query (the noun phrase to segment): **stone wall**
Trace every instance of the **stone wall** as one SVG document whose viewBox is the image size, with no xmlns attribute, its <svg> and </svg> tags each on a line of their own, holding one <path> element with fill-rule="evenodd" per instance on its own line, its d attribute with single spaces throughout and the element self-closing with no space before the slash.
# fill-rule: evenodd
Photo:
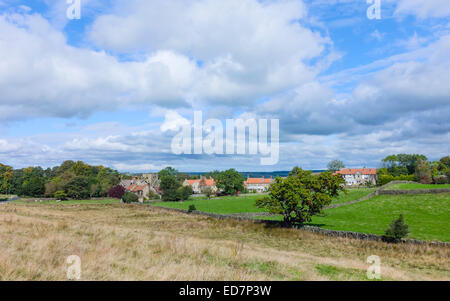
<svg viewBox="0 0 450 301">
<path fill-rule="evenodd" d="M 379 190 L 378 193 L 380 195 L 402 195 L 406 194 L 410 195 L 419 194 L 433 194 L 446 193 L 450 193 L 450 188 L 446 188 L 448 189 L 420 189 L 400 190 L 388 190 L 382 189 L 384 190 Z"/>
<path fill-rule="evenodd" d="M 309 226 L 286 226 L 283 222 L 270 220 L 258 219 L 246 217 L 231 215 L 209 213 L 198 211 L 189 212 L 188 210 L 179 209 L 156 206 L 151 206 L 151 207 L 165 210 L 170 211 L 196 215 L 214 218 L 222 220 L 231 219 L 241 221 L 248 221 L 266 224 L 276 226 L 296 229 L 320 234 L 328 236 L 337 237 L 342 237 L 363 240 L 382 241 L 386 241 L 385 237 L 381 235 L 363 233 L 347 231 L 341 231 L 324 229 L 319 227 Z M 430 241 L 425 241 L 410 239 L 404 239 L 400 242 L 404 243 L 417 244 L 423 244 L 443 246 L 450 246 L 450 242 Z"/>
</svg>

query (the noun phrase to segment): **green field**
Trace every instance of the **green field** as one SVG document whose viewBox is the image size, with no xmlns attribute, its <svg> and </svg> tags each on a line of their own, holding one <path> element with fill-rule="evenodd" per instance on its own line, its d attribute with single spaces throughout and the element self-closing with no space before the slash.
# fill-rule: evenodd
<svg viewBox="0 0 450 301">
<path fill-rule="evenodd" d="M 319 226 L 323 228 L 333 230 L 350 231 L 383 235 L 393 219 L 403 214 L 406 222 L 409 226 L 411 234 L 407 237 L 423 240 L 437 240 L 450 242 L 450 194 L 421 194 L 419 195 L 386 195 L 378 196 L 362 202 L 346 206 L 325 210 L 324 216 L 314 216 L 310 225 Z M 281 215 L 268 218 L 275 220 L 282 220 Z M 260 217 L 264 220 L 268 217 Z"/>
<path fill-rule="evenodd" d="M 450 184 L 429 184 L 411 183 L 407 183 L 403 184 L 395 184 L 391 186 L 390 186 L 386 189 L 399 190 L 418 189 L 443 189 L 450 188 Z"/>
<path fill-rule="evenodd" d="M 410 238 L 430 240 L 450 241 L 450 194 L 422 194 L 418 195 L 404 195 L 394 196 L 388 195 L 378 196 L 359 203 L 326 210 L 323 216 L 314 216 L 311 224 L 332 230 L 339 230 L 378 234 L 382 236 L 393 219 L 403 214 L 407 223 L 410 227 Z M 262 196 L 247 196 L 245 197 L 225 197 L 208 200 L 202 199 L 178 203 L 158 202 L 153 205 L 183 209 L 188 209 L 190 205 L 195 205 L 196 209 L 204 212 L 224 214 L 241 213 L 250 213 L 264 212 L 264 210 L 255 207 L 254 202 Z M 339 203 L 347 202 L 367 195 L 371 191 L 359 189 L 349 191 L 347 195 L 342 195 L 333 202 Z M 281 220 L 281 216 L 265 217 L 261 219 L 268 219 Z"/>
<path fill-rule="evenodd" d="M 335 198 L 332 202 L 332 204 L 337 204 L 346 203 L 351 201 L 356 200 L 370 194 L 371 193 L 376 189 L 373 188 L 367 188 L 363 189 L 350 189 L 345 192 L 347 193 L 341 192 L 339 196 Z"/>
<path fill-rule="evenodd" d="M 203 212 L 224 214 L 243 213 L 252 213 L 265 212 L 265 209 L 256 208 L 255 205 L 256 200 L 265 197 L 261 195 L 250 195 L 245 195 L 236 197 L 232 196 L 213 198 L 209 200 L 205 198 L 192 198 L 188 201 L 182 202 L 162 202 L 152 203 L 153 205 L 188 210 L 190 205 L 195 205 L 196 209 Z M 352 189 L 347 191 L 347 193 L 341 193 L 338 197 L 333 200 L 332 204 L 337 204 L 344 203 L 358 199 L 373 192 L 374 189 Z"/>
</svg>

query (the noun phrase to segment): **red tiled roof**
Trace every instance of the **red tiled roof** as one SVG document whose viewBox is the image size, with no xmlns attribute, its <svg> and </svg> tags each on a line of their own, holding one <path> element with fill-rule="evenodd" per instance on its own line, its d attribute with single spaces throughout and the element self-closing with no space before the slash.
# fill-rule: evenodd
<svg viewBox="0 0 450 301">
<path fill-rule="evenodd" d="M 201 179 L 197 179 L 193 180 L 187 180 L 188 184 L 191 185 L 192 185 L 197 182 L 203 185 L 208 186 L 214 186 L 216 185 L 214 179 L 207 179 L 199 180 Z"/>
<path fill-rule="evenodd" d="M 133 187 L 130 191 L 134 192 L 143 191 L 144 191 L 146 186 L 144 185 L 140 186 L 137 186 Z"/>
<path fill-rule="evenodd" d="M 251 184 L 271 184 L 273 181 L 274 180 L 270 178 L 264 179 L 266 178 L 248 178 L 247 181 L 244 182 L 244 185 Z"/>
<path fill-rule="evenodd" d="M 376 169 L 341 169 L 341 170 L 336 172 L 335 174 L 348 175 L 353 175 L 359 172 L 364 175 L 376 175 Z"/>
</svg>

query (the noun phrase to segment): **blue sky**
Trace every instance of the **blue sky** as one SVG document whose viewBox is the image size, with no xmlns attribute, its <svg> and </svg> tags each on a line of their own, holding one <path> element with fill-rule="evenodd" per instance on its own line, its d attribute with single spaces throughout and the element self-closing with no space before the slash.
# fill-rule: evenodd
<svg viewBox="0 0 450 301">
<path fill-rule="evenodd" d="M 296 165 L 311 169 L 323 169 L 331 159 L 341 159 L 349 167 L 378 167 L 382 158 L 393 153 L 422 153 L 435 160 L 450 153 L 450 4 L 447 0 L 381 0 L 381 19 L 369 20 L 366 12 L 370 5 L 364 0 L 279 0 L 200 0 L 196 1 L 130 0 L 81 0 L 81 19 L 69 20 L 65 14 L 69 4 L 64 0 L 38 0 L 32 1 L 0 0 L 0 162 L 18 168 L 32 165 L 53 166 L 70 159 L 105 165 L 124 171 L 153 171 L 170 165 L 184 171 L 203 171 L 233 167 L 240 170 L 265 171 L 289 169 Z M 280 160 L 276 166 L 260 166 L 258 156 L 173 155 L 170 147 L 175 131 L 161 131 L 164 127 L 192 120 L 193 111 L 202 111 L 206 118 L 275 118 L 280 120 Z"/>
</svg>

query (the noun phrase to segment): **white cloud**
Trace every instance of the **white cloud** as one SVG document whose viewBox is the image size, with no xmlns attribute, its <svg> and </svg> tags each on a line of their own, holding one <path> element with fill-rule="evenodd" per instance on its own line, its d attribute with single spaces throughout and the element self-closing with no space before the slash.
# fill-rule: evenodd
<svg viewBox="0 0 450 301">
<path fill-rule="evenodd" d="M 183 117 L 178 113 L 174 111 L 167 111 L 165 115 L 165 119 L 163 123 L 162 123 L 160 127 L 161 131 L 165 132 L 168 131 L 177 131 L 181 128 L 186 125 L 190 125 L 191 123 L 192 122 Z"/>
<path fill-rule="evenodd" d="M 450 16 L 450 6 L 448 0 L 399 0 L 396 9 L 395 14 L 398 15 L 412 14 L 416 16 L 421 19 L 430 18 L 439 18 L 446 17 Z"/>
<path fill-rule="evenodd" d="M 69 46 L 63 34 L 38 14 L 0 14 L 0 56 L 9 58 L 0 62 L 0 89 L 2 93 L 0 108 L 0 120 L 10 120 L 40 117 L 85 117 L 96 111 L 111 111 L 131 105 L 156 105 L 171 108 L 220 104 L 236 106 L 250 105 L 260 98 L 300 84 L 313 79 L 319 70 L 307 65 L 305 61 L 321 56 L 329 41 L 318 34 L 300 25 L 296 21 L 304 16 L 305 8 L 300 1 L 260 2 L 255 0 L 207 1 L 186 2 L 182 1 L 142 1 L 134 0 L 127 11 L 121 14 L 101 16 L 93 23 L 91 34 L 92 39 L 107 50 L 120 51 L 137 50 L 142 60 L 121 62 L 116 57 L 103 52 Z"/>
<path fill-rule="evenodd" d="M 157 165 L 145 163 L 139 164 L 138 164 L 117 163 L 113 165 L 115 169 L 116 169 L 120 171 L 132 171 L 143 172 L 158 171 L 166 167 L 166 166 Z"/>
</svg>

